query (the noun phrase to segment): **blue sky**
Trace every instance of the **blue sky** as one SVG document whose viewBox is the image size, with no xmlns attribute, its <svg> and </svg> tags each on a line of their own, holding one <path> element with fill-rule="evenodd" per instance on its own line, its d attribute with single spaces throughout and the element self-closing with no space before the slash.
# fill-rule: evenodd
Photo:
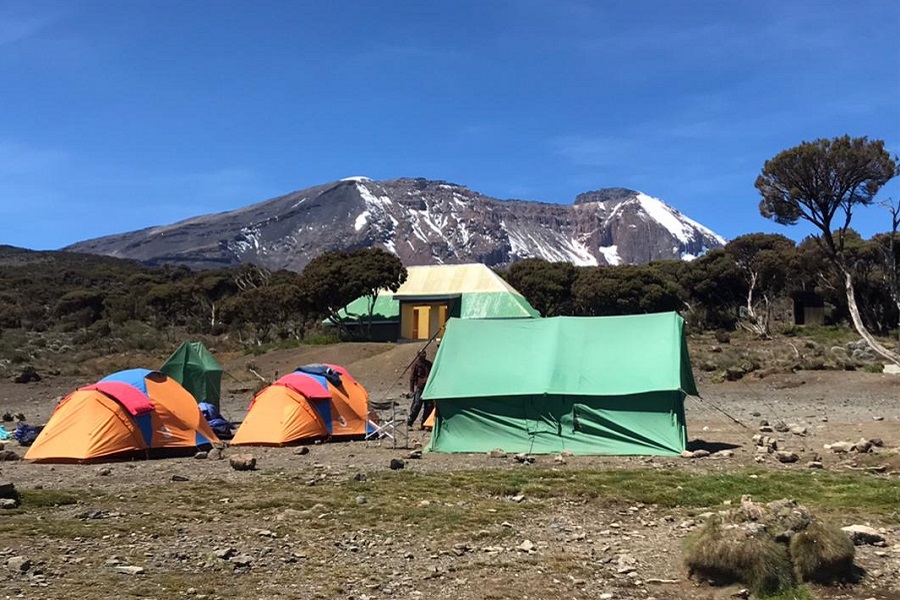
<svg viewBox="0 0 900 600">
<path fill-rule="evenodd" d="M 77 241 L 236 208 L 298 189 L 358 174 L 381 180 L 406 176 L 448 180 L 492 196 L 569 204 L 579 192 L 605 187 L 626 186 L 662 199 L 727 238 L 755 231 L 780 232 L 799 240 L 809 229 L 782 227 L 760 218 L 754 181 L 766 159 L 805 140 L 849 134 L 884 139 L 892 154 L 900 154 L 900 6 L 895 0 L 618 1 L 516 0 L 502 1 L 98 0 L 0 0 L 0 217 L 5 225 L 0 243 L 39 249 L 58 248 Z M 887 210 L 873 206 L 855 214 L 854 224 L 866 237 L 889 227 Z M 900 182 L 894 180 L 878 197 L 900 199 Z"/>
</svg>

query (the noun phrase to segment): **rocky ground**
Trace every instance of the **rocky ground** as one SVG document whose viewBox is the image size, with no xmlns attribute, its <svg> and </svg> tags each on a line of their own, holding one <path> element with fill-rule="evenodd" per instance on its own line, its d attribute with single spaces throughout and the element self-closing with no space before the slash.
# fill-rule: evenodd
<svg viewBox="0 0 900 600">
<path fill-rule="evenodd" d="M 688 399 L 687 412 L 691 450 L 706 450 L 690 458 L 600 457 L 536 457 L 533 463 L 481 455 L 409 454 L 427 443 L 427 432 L 402 432 L 398 441 L 325 443 L 310 446 L 304 455 L 295 448 L 251 449 L 258 467 L 251 471 L 232 470 L 228 458 L 248 451 L 228 448 L 205 459 L 185 458 L 92 465 L 36 465 L 18 461 L 0 462 L 0 481 L 12 482 L 24 494 L 20 508 L 0 511 L 0 597 L 19 598 L 416 598 L 637 598 L 729 598 L 738 588 L 714 588 L 688 578 L 681 561 L 681 544 L 710 509 L 629 501 L 609 490 L 594 495 L 545 493 L 531 478 L 523 489 L 505 489 L 521 474 L 542 473 L 574 480 L 614 470 L 637 471 L 623 486 L 641 486 L 641 473 L 697 475 L 747 473 L 746 491 L 753 493 L 754 478 L 801 473 L 845 474 L 862 484 L 897 485 L 896 510 L 831 512 L 827 517 L 839 525 L 871 525 L 885 541 L 857 546 L 857 562 L 866 574 L 855 586 L 813 589 L 814 597 L 900 599 L 900 402 L 900 376 L 855 372 L 814 371 L 722 383 L 698 382 L 703 399 Z M 308 362 L 335 362 L 346 366 L 379 402 L 406 407 L 403 370 L 418 349 L 414 345 L 346 344 L 233 358 L 225 363 L 223 413 L 239 422 L 260 376 L 269 379 Z M 31 424 L 45 422 L 57 398 L 86 381 L 47 377 L 31 384 L 0 383 L 0 413 L 22 413 Z M 404 458 L 406 468 L 392 472 L 390 461 Z M 724 488 L 721 502 L 740 502 Z M 869 448 L 859 444 L 860 437 L 877 442 Z M 15 443 L 6 443 L 10 451 L 25 454 Z"/>
</svg>

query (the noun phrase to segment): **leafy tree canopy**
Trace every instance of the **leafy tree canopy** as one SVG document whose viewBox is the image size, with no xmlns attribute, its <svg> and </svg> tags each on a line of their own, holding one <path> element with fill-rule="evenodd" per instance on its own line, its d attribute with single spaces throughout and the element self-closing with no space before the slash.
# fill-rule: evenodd
<svg viewBox="0 0 900 600">
<path fill-rule="evenodd" d="M 898 164 L 885 149 L 883 141 L 846 135 L 835 139 L 820 139 L 785 150 L 766 162 L 755 184 L 762 197 L 759 206 L 761 215 L 784 225 L 792 225 L 801 220 L 808 221 L 820 230 L 825 246 L 833 256 L 838 256 L 843 250 L 844 239 L 843 234 L 849 226 L 855 207 L 870 205 L 880 188 L 898 173 Z M 836 224 L 838 233 L 837 241 L 832 234 Z M 841 221 L 835 224 L 836 216 Z"/>
<path fill-rule="evenodd" d="M 529 301 L 532 306 L 544 317 L 548 317 L 572 314 L 573 306 L 572 288 L 577 272 L 576 267 L 569 263 L 559 262 L 552 263 L 539 258 L 528 258 L 512 265 L 506 274 L 506 280 Z"/>
</svg>

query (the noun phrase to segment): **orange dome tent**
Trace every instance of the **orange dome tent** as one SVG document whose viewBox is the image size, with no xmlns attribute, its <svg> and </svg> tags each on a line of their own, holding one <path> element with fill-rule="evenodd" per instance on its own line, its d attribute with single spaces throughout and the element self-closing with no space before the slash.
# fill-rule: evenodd
<svg viewBox="0 0 900 600">
<path fill-rule="evenodd" d="M 43 429 L 25 455 L 26 460 L 50 462 L 85 461 L 139 454 L 148 456 L 176 451 L 194 451 L 198 446 L 209 445 L 219 441 L 204 419 L 191 395 L 172 379 L 160 373 L 141 369 L 134 369 L 113 374 L 95 384 L 79 388 L 61 400 Z"/>
<path fill-rule="evenodd" d="M 320 414 L 312 404 L 316 402 L 330 402 L 331 394 L 315 381 L 307 377 L 292 373 L 279 378 L 276 382 L 260 391 L 252 400 L 246 416 L 231 441 L 231 445 L 282 445 L 303 439 L 327 438 L 328 429 Z"/>
<path fill-rule="evenodd" d="M 235 445 L 282 445 L 308 439 L 359 437 L 364 436 L 370 426 L 367 416 L 368 395 L 365 389 L 342 367 L 335 365 L 308 365 L 284 376 L 258 393 L 252 401 L 247 414 L 231 443 Z"/>
</svg>

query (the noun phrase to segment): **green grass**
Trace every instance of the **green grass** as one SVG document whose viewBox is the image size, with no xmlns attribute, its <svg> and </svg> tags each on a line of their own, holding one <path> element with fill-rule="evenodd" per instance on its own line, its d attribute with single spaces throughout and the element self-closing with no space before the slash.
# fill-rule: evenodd
<svg viewBox="0 0 900 600">
<path fill-rule="evenodd" d="M 802 585 L 776 593 L 772 595 L 765 595 L 760 598 L 763 600 L 813 600 L 813 597 L 808 587 L 804 585 Z"/>
<path fill-rule="evenodd" d="M 602 499 L 655 504 L 666 507 L 705 508 L 721 505 L 724 500 L 737 500 L 744 494 L 751 494 L 755 500 L 763 502 L 784 498 L 790 498 L 828 512 L 854 512 L 880 516 L 889 522 L 900 522 L 900 487 L 893 481 L 881 478 L 823 473 L 744 470 L 727 473 L 690 474 L 680 471 L 617 470 L 601 471 L 555 471 L 531 469 L 509 472 L 473 471 L 455 474 L 448 481 L 453 487 L 499 495 L 520 492 L 533 497 L 579 496 Z"/>
<path fill-rule="evenodd" d="M 451 535 L 498 539 L 509 533 L 497 524 L 539 512 L 547 500 L 579 498 L 600 502 L 653 504 L 666 508 L 705 509 L 721 506 L 724 500 L 736 501 L 744 494 L 751 494 L 758 503 L 789 497 L 816 510 L 821 515 L 857 516 L 885 524 L 900 523 L 900 486 L 888 479 L 861 474 L 847 475 L 825 473 L 742 470 L 737 472 L 692 474 L 680 471 L 646 470 L 573 470 L 557 471 L 530 468 L 508 471 L 474 470 L 451 473 L 384 472 L 373 474 L 364 482 L 331 479 L 310 487 L 295 477 L 260 476 L 250 483 L 190 482 L 177 486 L 147 486 L 132 493 L 125 518 L 82 521 L 57 509 L 77 502 L 87 510 L 121 510 L 121 502 L 114 496 L 106 496 L 91 490 L 22 490 L 22 507 L 6 513 L 0 521 L 0 532 L 9 535 L 31 531 L 57 538 L 88 537 L 118 533 L 168 531 L 156 522 L 137 517 L 141 514 L 165 514 L 167 523 L 201 523 L 215 519 L 275 517 L 288 509 L 300 512 L 308 526 L 323 532 L 342 529 L 349 520 L 361 527 L 392 529 L 412 524 Z M 524 493 L 527 502 L 509 502 L 508 495 Z M 357 496 L 366 496 L 366 503 L 357 503 Z"/>
<path fill-rule="evenodd" d="M 828 346 L 842 345 L 848 342 L 856 341 L 859 337 L 854 330 L 849 327 L 833 326 L 806 325 L 804 326 L 795 326 L 784 330 L 783 334 L 788 337 L 797 337 L 807 339 Z"/>
<path fill-rule="evenodd" d="M 79 493 L 68 490 L 36 489 L 25 489 L 20 492 L 20 507 L 23 509 L 30 509 L 62 506 L 76 504 L 79 500 Z"/>
</svg>

